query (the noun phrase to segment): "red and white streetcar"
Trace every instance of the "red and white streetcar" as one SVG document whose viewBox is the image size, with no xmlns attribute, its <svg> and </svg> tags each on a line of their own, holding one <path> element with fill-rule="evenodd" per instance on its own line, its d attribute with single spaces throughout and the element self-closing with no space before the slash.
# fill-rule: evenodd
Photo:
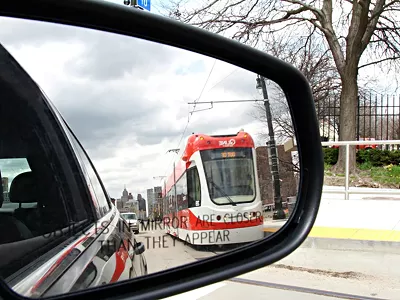
<svg viewBox="0 0 400 300">
<path fill-rule="evenodd" d="M 255 145 L 253 139 L 248 133 L 241 131 L 236 134 L 212 136 L 201 134 L 194 134 L 189 137 L 185 146 L 181 151 L 172 172 L 164 184 L 163 197 L 163 204 L 164 224 L 166 232 L 188 243 L 195 245 L 219 245 L 252 242 L 260 239 L 264 236 L 262 208 L 257 170 Z"/>
</svg>

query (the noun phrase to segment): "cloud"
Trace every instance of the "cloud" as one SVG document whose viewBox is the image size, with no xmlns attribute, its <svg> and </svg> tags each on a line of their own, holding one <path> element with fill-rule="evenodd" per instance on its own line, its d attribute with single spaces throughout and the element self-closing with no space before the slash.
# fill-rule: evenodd
<svg viewBox="0 0 400 300">
<path fill-rule="evenodd" d="M 63 41 L 63 43 L 67 44 L 76 40 L 76 33 L 80 31 L 80 29 L 72 26 L 66 26 L 44 22 L 33 21 L 15 18 L 1 17 L 0 22 L 1 34 L 0 32 L 1 39 L 1 43 L 7 45 L 12 45 L 17 48 L 23 48 L 27 44 L 34 46 L 39 46 L 44 43 L 51 41 Z"/>
<path fill-rule="evenodd" d="M 92 80 L 102 81 L 111 79 L 115 80 L 129 74 L 137 80 L 149 80 L 155 71 L 163 72 L 169 69 L 174 62 L 175 53 L 173 48 L 142 40 L 111 34 L 101 34 L 90 44 L 80 58 L 71 61 L 66 70 L 75 76 L 81 76 L 89 78 Z"/>
<path fill-rule="evenodd" d="M 0 22 L 0 41 L 43 89 L 65 118 L 91 157 L 111 196 L 119 198 L 125 183 L 130 193 L 146 195 L 146 190 L 161 183 L 153 177 L 165 176 L 175 155 L 166 153 L 168 149 L 176 148 L 180 140 L 193 132 L 206 134 L 225 133 L 236 133 L 241 127 L 256 137 L 261 125 L 250 116 L 254 106 L 251 102 L 233 103 L 214 103 L 212 108 L 210 103 L 197 103 L 194 114 L 188 115 L 194 108 L 189 102 L 200 101 L 241 100 L 260 99 L 260 93 L 256 88 L 256 75 L 226 63 L 186 51 L 132 38 L 89 30 L 29 21 L 14 20 L 2 18 Z M 187 125 L 186 133 L 182 134 Z"/>
</svg>

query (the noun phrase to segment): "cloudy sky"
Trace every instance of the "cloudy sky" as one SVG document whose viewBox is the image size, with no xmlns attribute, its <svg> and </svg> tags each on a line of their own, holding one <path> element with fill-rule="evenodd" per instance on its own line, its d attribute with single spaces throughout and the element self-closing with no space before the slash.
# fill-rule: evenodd
<svg viewBox="0 0 400 300">
<path fill-rule="evenodd" d="M 14 19 L 0 18 L 0 41 L 41 87 L 61 112 L 88 152 L 100 174 L 111 196 L 119 198 L 125 185 L 136 196 L 139 192 L 146 198 L 146 189 L 161 184 L 160 179 L 155 177 L 167 175 L 176 155 L 165 153 L 170 149 L 183 146 L 186 137 L 193 132 L 209 134 L 235 133 L 242 128 L 256 138 L 258 145 L 263 142 L 256 137 L 263 129 L 261 123 L 252 116 L 254 103 L 214 104 L 214 108 L 192 114 L 188 123 L 189 111 L 193 110 L 193 106 L 186 103 L 196 101 L 201 94 L 200 101 L 261 99 L 261 92 L 256 89 L 256 75 L 240 68 L 190 52 L 141 40 L 78 28 Z M 197 104 L 196 110 L 209 108 L 210 104 Z"/>
</svg>

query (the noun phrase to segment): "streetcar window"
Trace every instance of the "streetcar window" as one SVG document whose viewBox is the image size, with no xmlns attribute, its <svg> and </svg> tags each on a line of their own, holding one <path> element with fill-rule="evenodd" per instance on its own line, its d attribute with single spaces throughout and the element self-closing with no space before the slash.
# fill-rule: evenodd
<svg viewBox="0 0 400 300">
<path fill-rule="evenodd" d="M 254 201 L 256 195 L 255 186 L 255 177 L 253 156 L 251 148 L 230 148 L 226 149 L 215 149 L 202 151 L 201 156 L 203 161 L 209 194 L 212 201 L 217 204 L 230 204 L 231 202 L 240 203 L 250 202 Z"/>
<path fill-rule="evenodd" d="M 175 192 L 175 187 L 174 185 L 168 193 L 167 211 L 170 214 L 175 212 L 176 210 L 176 206 L 174 194 Z"/>
<path fill-rule="evenodd" d="M 176 185 L 177 200 L 178 210 L 180 210 L 188 208 L 187 197 L 187 175 L 188 174 L 184 173 L 177 182 Z"/>
<path fill-rule="evenodd" d="M 192 167 L 194 168 L 190 168 L 187 172 L 187 190 L 188 206 L 189 208 L 194 207 L 200 206 L 201 204 L 201 199 L 200 182 L 199 175 L 197 169 L 197 167 Z"/>
</svg>

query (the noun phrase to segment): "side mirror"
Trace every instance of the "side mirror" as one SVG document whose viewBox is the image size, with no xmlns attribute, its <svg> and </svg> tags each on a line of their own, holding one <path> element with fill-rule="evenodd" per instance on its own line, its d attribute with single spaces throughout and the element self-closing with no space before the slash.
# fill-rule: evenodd
<svg viewBox="0 0 400 300">
<path fill-rule="evenodd" d="M 266 91 L 266 80 L 273 82 L 281 91 L 280 96 L 287 108 L 283 115 L 291 119 L 298 155 L 297 190 L 286 195 L 269 196 L 269 206 L 275 201 L 273 216 L 286 220 L 275 233 L 268 235 L 264 232 L 265 216 L 263 211 L 257 172 L 267 170 L 268 158 L 274 159 L 270 166 L 276 166 L 280 154 L 271 133 L 268 145 L 263 147 L 264 163 L 258 160 L 255 144 L 250 135 L 242 130 L 229 136 L 214 135 L 200 136 L 193 134 L 187 145 L 193 149 L 201 147 L 206 148 L 214 142 L 219 151 L 197 153 L 197 165 L 188 159 L 180 167 L 191 181 L 186 187 L 192 191 L 194 198 L 187 201 L 186 213 L 201 221 L 190 223 L 194 228 L 190 234 L 196 242 L 206 242 L 211 240 L 210 232 L 217 232 L 213 238 L 225 238 L 223 232 L 228 226 L 240 244 L 244 238 L 247 244 L 232 251 L 159 272 L 115 283 L 113 274 L 109 275 L 111 284 L 91 289 L 89 283 L 74 295 L 69 279 L 73 278 L 81 287 L 88 279 L 77 276 L 84 273 L 99 277 L 105 261 L 111 257 L 117 259 L 117 266 L 130 262 L 125 253 L 97 253 L 97 243 L 81 242 L 89 238 L 85 236 L 70 246 L 60 245 L 56 256 L 48 258 L 30 250 L 28 246 L 14 246 L 19 251 L 32 251 L 41 260 L 37 263 L 49 262 L 49 264 L 29 269 L 29 281 L 19 273 L 6 278 L 24 278 L 22 284 L 15 279 L 8 285 L 1 283 L 0 292 L 3 299 L 30 297 L 43 297 L 58 295 L 63 299 L 125 299 L 156 299 L 165 298 L 234 277 L 274 263 L 291 254 L 305 241 L 315 222 L 319 207 L 324 175 L 324 166 L 319 127 L 310 86 L 303 74 L 291 65 L 263 52 L 215 34 L 163 17 L 127 6 L 106 1 L 84 0 L 55 1 L 51 0 L 30 0 L 21 4 L 17 1 L 2 1 L 0 5 L 0 15 L 9 17 L 42 21 L 103 31 L 115 36 L 145 40 L 193 52 L 243 69 L 250 74 L 248 82 L 265 107 L 268 121 L 270 116 L 269 96 Z M 38 90 L 36 83 L 22 84 L 17 81 L 15 74 L 23 72 L 11 55 L 1 45 L 0 50 L 1 77 L 4 85 L 17 84 L 6 91 L 17 92 L 21 86 L 35 91 L 17 93 L 18 97 L 29 96 L 28 100 L 47 107 L 39 107 L 40 116 L 49 114 L 51 104 Z M 240 160 L 242 165 L 236 165 L 234 173 L 238 176 L 242 174 L 243 165 L 254 173 L 248 181 L 241 179 L 232 190 L 227 191 L 232 185 L 228 181 L 221 189 L 222 183 L 206 175 L 206 165 L 226 160 L 233 162 Z M 170 236 L 179 237 L 180 233 L 173 232 L 174 221 L 181 222 L 180 216 L 167 201 L 179 201 L 182 208 L 183 198 L 173 197 L 164 200 L 163 206 L 173 218 L 169 223 L 161 215 L 157 223 L 153 217 L 145 223 L 150 232 L 166 223 L 172 224 Z M 146 252 L 153 254 L 145 259 L 149 265 L 157 260 L 152 249 L 165 245 L 164 240 L 149 235 L 149 242 L 156 246 Z M 81 182 L 72 175 L 65 177 L 71 180 L 75 195 L 90 194 L 78 190 L 85 178 Z M 214 215 L 201 219 L 206 200 L 213 204 Z M 291 204 L 289 217 L 281 205 L 289 197 L 296 198 L 295 205 Z M 79 257 L 70 258 L 66 252 L 72 247 L 83 249 Z M 153 83 L 136 70 L 143 86 L 153 89 Z M 264 181 L 279 183 L 278 170 L 270 171 L 272 175 Z M 142 239 L 134 248 L 135 254 L 144 254 L 145 246 Z M 108 238 L 113 235 L 106 228 L 92 239 Z M 205 224 L 217 224 L 219 229 L 205 231 L 200 229 Z M 224 112 L 227 119 L 239 119 L 238 112 Z M 18 243 L 0 245 L 4 253 L 13 253 L 8 248 Z M 237 223 L 243 222 L 246 217 L 249 225 L 244 226 L 238 235 Z M 50 268 L 53 260 L 55 271 L 48 278 L 45 267 Z M 38 281 L 41 285 L 36 294 L 31 294 L 31 289 Z M 112 220 L 116 207 L 101 220 Z M 95 270 L 81 269 L 93 260 Z M 135 48 L 125 54 L 134 57 L 139 51 Z M 61 147 L 59 142 L 56 147 L 72 153 L 71 147 Z M 240 218 L 237 212 L 245 206 L 247 210 Z M 273 132 L 273 122 L 268 122 L 267 131 Z M 184 78 L 186 70 L 173 70 Z M 96 45 L 88 57 L 93 55 L 101 46 Z M 51 131 L 51 137 L 64 138 L 62 134 L 55 134 Z M 5 66 L 20 69 L 5 72 Z M 236 88 L 243 81 L 239 80 L 231 85 Z M 101 195 L 101 187 L 97 187 L 95 195 Z M 144 66 L 150 62 L 138 59 Z M 125 94 L 136 94 L 133 88 Z M 42 122 L 47 126 L 58 122 Z M 218 95 L 211 100 L 211 105 L 218 99 Z M 166 102 L 161 90 L 162 97 L 158 101 Z M 200 69 L 194 62 L 190 67 Z M 212 189 L 208 196 L 200 197 Z M 93 203 L 83 203 L 91 208 Z M 175 90 L 183 88 L 181 83 Z M 128 274 L 127 269 L 119 273 Z M 183 233 L 185 228 L 177 227 Z M 63 259 L 62 263 L 58 261 L 59 256 Z M 80 258 L 83 263 L 75 263 Z M 255 101 L 248 98 L 242 101 Z M 214 213 L 225 210 L 223 214 Z M 142 234 L 140 238 L 148 238 Z"/>
<path fill-rule="evenodd" d="M 145 252 L 145 247 L 143 243 L 141 242 L 137 242 L 136 245 L 135 250 L 135 254 L 138 255 L 139 255 Z"/>
</svg>

